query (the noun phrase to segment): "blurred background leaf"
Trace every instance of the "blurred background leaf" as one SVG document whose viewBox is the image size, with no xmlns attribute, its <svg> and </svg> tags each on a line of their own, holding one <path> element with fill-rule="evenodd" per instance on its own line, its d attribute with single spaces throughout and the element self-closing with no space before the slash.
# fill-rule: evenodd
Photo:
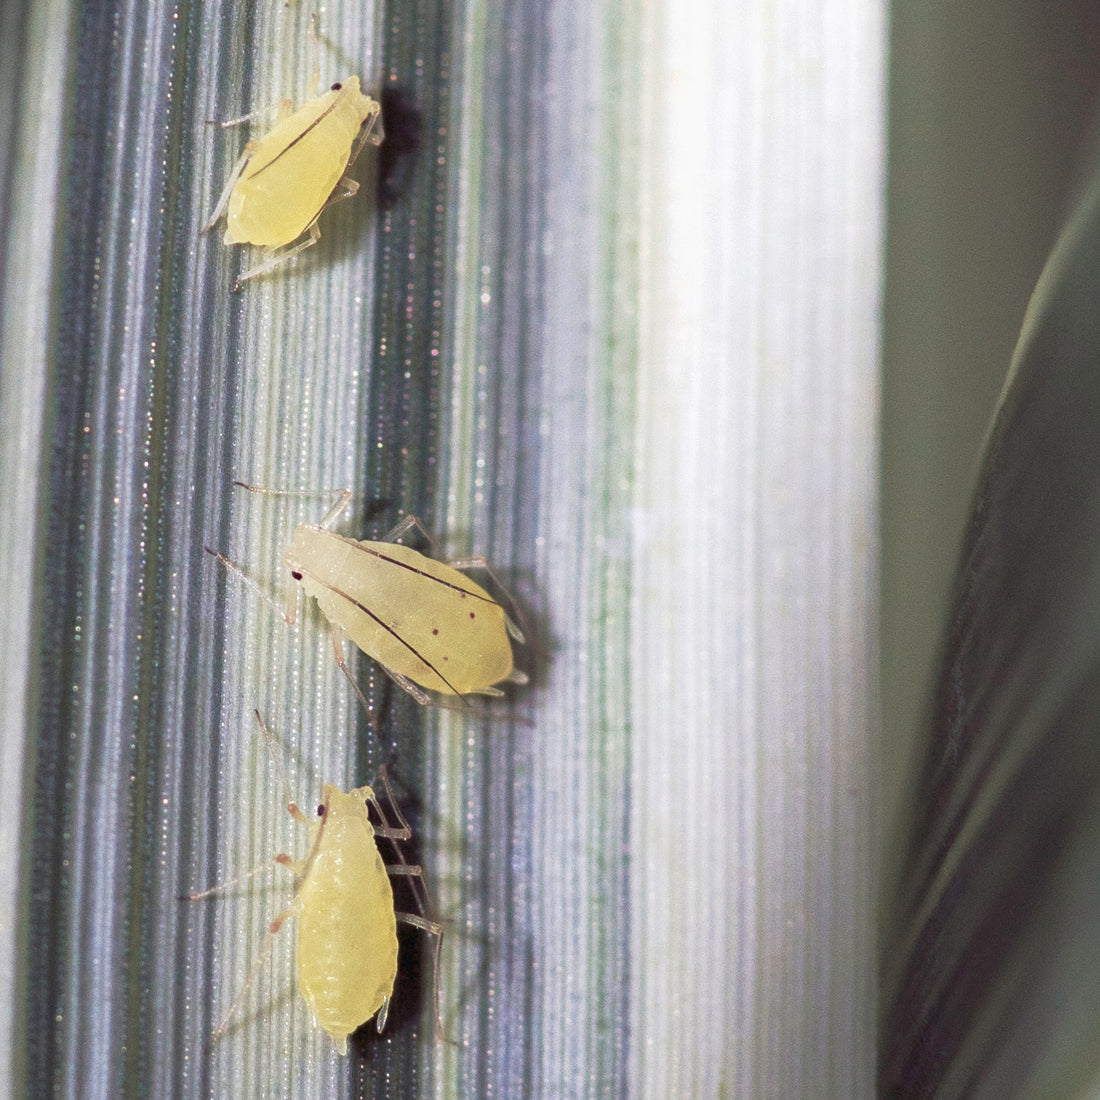
<svg viewBox="0 0 1100 1100">
<path fill-rule="evenodd" d="M 885 1093 L 908 1096 L 1093 1096 L 1100 1080 L 1096 999 L 1098 915 L 1094 887 L 1100 867 L 1100 757 L 1097 752 L 1100 595 L 1095 557 L 1100 521 L 1097 481 L 1100 331 L 1094 295 L 1100 279 L 1100 178 L 1094 177 L 1067 224 L 1033 296 L 991 433 L 958 572 L 939 685 L 929 723 L 929 751 L 915 792 L 912 837 L 901 869 L 899 904 L 888 933 L 882 1076 Z"/>
</svg>

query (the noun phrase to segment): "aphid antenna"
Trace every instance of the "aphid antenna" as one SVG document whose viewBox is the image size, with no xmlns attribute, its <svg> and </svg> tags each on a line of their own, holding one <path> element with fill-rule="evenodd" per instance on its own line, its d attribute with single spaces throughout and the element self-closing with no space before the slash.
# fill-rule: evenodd
<svg viewBox="0 0 1100 1100">
<path fill-rule="evenodd" d="M 264 720 L 259 709 L 254 709 L 254 715 L 265 741 L 266 746 L 283 788 L 285 801 L 288 806 L 296 806 L 285 763 L 284 755 L 275 737 Z"/>
<path fill-rule="evenodd" d="M 274 863 L 280 861 L 277 857 L 275 861 L 269 860 L 241 875 L 203 890 L 177 896 L 180 900 L 195 901 L 223 893 L 244 885 L 260 874 L 271 870 Z M 285 764 L 276 739 L 264 721 L 257 708 L 254 715 L 265 738 L 265 742 L 274 765 L 282 783 L 287 804 L 296 810 Z M 299 815 L 304 822 L 304 816 L 298 811 Z"/>
<path fill-rule="evenodd" d="M 257 708 L 254 713 L 283 786 L 287 809 L 293 819 L 298 823 L 308 827 L 312 822 L 302 811 L 294 798 L 283 756 L 275 737 L 263 719 Z M 288 867 L 301 879 L 305 878 L 315 858 L 328 818 L 326 813 L 320 815 L 320 823 L 316 839 L 304 861 L 295 861 L 283 853 L 275 857 L 274 862 Z"/>
<path fill-rule="evenodd" d="M 327 530 L 346 509 L 353 497 L 352 490 L 347 488 L 291 489 L 275 489 L 251 484 L 236 479 L 232 484 L 254 494 L 289 498 L 312 497 L 337 497 L 335 502 L 324 515 L 322 519 L 316 526 Z"/>
<path fill-rule="evenodd" d="M 310 12 L 309 27 L 310 57 L 312 64 L 312 82 L 313 92 L 315 96 L 320 92 L 321 73 L 320 60 L 320 49 L 321 37 L 319 29 L 319 13 L 315 10 Z"/>
<path fill-rule="evenodd" d="M 346 71 L 353 70 L 357 62 L 335 43 L 322 29 L 320 16 L 317 10 L 310 12 L 309 34 L 312 87 L 316 96 L 321 90 L 321 75 L 320 49 L 323 44 L 335 58 L 339 67 Z M 354 162 L 355 154 L 349 159 L 348 168 Z M 373 144 L 379 144 L 381 140 L 380 136 Z"/>
<path fill-rule="evenodd" d="M 277 614 L 289 625 L 294 625 L 297 619 L 298 591 L 296 586 L 287 589 L 286 603 L 281 604 L 238 564 L 223 554 L 208 546 L 204 546 L 204 550 L 216 559 L 230 573 L 238 577 L 246 586 L 251 591 L 274 609 Z"/>
<path fill-rule="evenodd" d="M 205 544 L 204 550 L 219 561 L 226 570 L 241 579 L 248 589 L 271 606 L 287 624 L 292 625 L 296 622 L 299 603 L 299 593 L 296 585 L 288 587 L 285 603 L 281 604 L 236 562 Z M 254 485 L 241 481 L 234 481 L 233 485 L 257 494 L 285 497 L 334 496 L 338 498 L 325 515 L 320 526 L 332 523 L 347 507 L 353 495 L 350 489 L 278 490 Z M 353 679 L 356 691 L 369 714 L 369 708 Z M 346 676 L 350 675 L 344 664 L 338 657 Z"/>
</svg>

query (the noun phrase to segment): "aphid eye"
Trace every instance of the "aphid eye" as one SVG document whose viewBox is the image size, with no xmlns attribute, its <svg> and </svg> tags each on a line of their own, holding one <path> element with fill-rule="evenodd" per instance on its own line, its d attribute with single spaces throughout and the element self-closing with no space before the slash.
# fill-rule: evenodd
<svg viewBox="0 0 1100 1100">
<path fill-rule="evenodd" d="M 325 810 L 326 808 L 324 803 L 318 805 L 317 810 L 317 815 L 322 818 L 325 814 Z"/>
<path fill-rule="evenodd" d="M 291 575 L 292 579 L 299 582 L 302 580 L 303 574 L 299 571 L 293 570 L 295 571 L 291 571 Z"/>
<path fill-rule="evenodd" d="M 340 91 L 342 88 L 342 84 L 339 82 L 332 84 L 330 90 L 335 91 Z"/>
</svg>

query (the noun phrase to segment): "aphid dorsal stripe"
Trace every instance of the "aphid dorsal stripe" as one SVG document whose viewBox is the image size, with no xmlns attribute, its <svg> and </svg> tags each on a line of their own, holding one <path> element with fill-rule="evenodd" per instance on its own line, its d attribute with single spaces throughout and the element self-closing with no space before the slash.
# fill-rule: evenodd
<svg viewBox="0 0 1100 1100">
<path fill-rule="evenodd" d="M 282 559 L 290 581 L 298 583 L 299 591 L 287 590 L 285 605 L 276 605 L 288 623 L 294 623 L 302 596 L 315 598 L 331 629 L 336 660 L 369 714 L 370 708 L 343 659 L 343 642 L 350 641 L 389 674 L 398 685 L 425 706 L 468 707 L 469 703 L 436 702 L 430 692 L 446 697 L 478 694 L 500 696 L 500 683 L 526 683 L 526 676 L 515 668 L 511 639 L 523 642 L 523 635 L 510 619 L 498 598 L 462 571 L 479 567 L 493 573 L 482 557 L 447 562 L 432 558 L 404 544 L 399 538 L 415 525 L 434 547 L 435 542 L 414 516 L 408 516 L 381 541 L 360 541 L 334 533 L 330 527 L 352 498 L 349 491 L 341 491 L 337 504 L 329 509 L 321 523 L 299 523 Z M 266 595 L 233 561 L 210 550 L 230 570 L 243 576 L 254 590 Z M 295 495 L 274 490 L 238 483 L 250 492 Z"/>
<path fill-rule="evenodd" d="M 377 558 L 391 565 L 401 568 L 414 575 L 422 577 L 451 590 L 494 606 L 499 606 L 498 602 L 490 597 L 481 594 L 417 568 L 407 562 L 400 561 L 371 546 L 356 540 L 337 535 L 332 535 L 355 550 Z"/>
<path fill-rule="evenodd" d="M 249 178 L 255 178 L 273 165 L 294 146 L 301 141 L 329 115 L 335 110 L 341 99 L 342 91 L 325 110 L 299 134 L 285 146 L 273 157 L 253 172 L 249 174 Z"/>
<path fill-rule="evenodd" d="M 334 593 L 362 612 L 370 619 L 384 630 L 444 683 L 456 695 L 463 695 L 455 687 L 433 664 L 420 654 L 414 646 L 388 624 L 384 622 L 368 608 L 342 590 L 324 582 L 320 582 L 326 588 Z"/>
</svg>

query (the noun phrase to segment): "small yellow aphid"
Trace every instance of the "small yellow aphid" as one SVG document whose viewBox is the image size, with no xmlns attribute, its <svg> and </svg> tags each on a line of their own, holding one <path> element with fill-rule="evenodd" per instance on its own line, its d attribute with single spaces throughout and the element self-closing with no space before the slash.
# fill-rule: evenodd
<svg viewBox="0 0 1100 1100">
<path fill-rule="evenodd" d="M 325 207 L 357 193 L 358 183 L 346 175 L 367 140 L 377 145 L 383 140 L 379 103 L 361 92 L 358 78 L 352 75 L 291 113 L 288 106 L 274 127 L 262 138 L 249 142 L 202 233 L 208 232 L 224 213 L 226 219 L 225 244 L 253 244 L 269 250 L 266 259 L 240 276 L 238 284 L 275 268 L 320 240 L 318 220 Z M 295 244 L 305 233 L 309 236 Z"/>
<path fill-rule="evenodd" d="M 378 835 L 394 841 L 410 839 L 411 831 L 389 795 L 401 826 L 390 826 L 372 787 L 366 785 L 347 792 L 325 783 L 316 819 L 309 819 L 288 796 L 288 809 L 295 821 L 308 827 L 310 844 L 306 856 L 298 861 L 282 853 L 274 861 L 289 868 L 300 880 L 291 905 L 272 920 L 267 939 L 246 982 L 213 1032 L 214 1041 L 222 1037 L 260 968 L 269 957 L 274 938 L 289 918 L 297 919 L 297 967 L 299 988 L 317 1024 L 330 1035 L 339 1054 L 346 1054 L 348 1036 L 375 1016 L 378 1033 L 384 1029 L 397 972 L 398 952 L 396 925 L 399 920 L 436 936 L 436 1035 L 441 1034 L 438 999 L 438 959 L 443 927 L 438 922 L 410 913 L 396 912 L 389 875 L 401 875 L 422 883 L 422 868 L 405 862 L 398 849 L 399 864 L 385 865 L 375 839 Z M 270 743 L 271 736 L 258 711 L 255 717 Z M 367 807 L 373 807 L 381 824 L 373 825 Z M 189 896 L 195 900 L 215 892 L 209 890 Z"/>
<path fill-rule="evenodd" d="M 298 918 L 297 969 L 300 990 L 317 1024 L 330 1035 L 340 1055 L 346 1054 L 348 1036 L 377 1014 L 376 1030 L 383 1031 L 397 971 L 398 945 L 395 926 L 399 917 L 438 935 L 440 926 L 409 914 L 396 914 L 387 870 L 375 841 L 376 830 L 368 817 L 368 803 L 381 815 L 381 809 L 372 787 L 364 786 L 345 793 L 326 783 L 315 820 L 309 820 L 293 802 L 289 808 L 295 820 L 309 828 L 310 848 L 306 858 L 296 861 L 285 855 L 275 857 L 301 879 L 292 905 L 271 924 L 273 934 L 289 916 Z M 386 830 L 386 835 L 408 840 L 408 830 Z M 400 873 L 419 874 L 421 868 L 399 864 Z"/>
<path fill-rule="evenodd" d="M 381 665 L 396 683 L 424 705 L 434 703 L 429 691 L 454 698 L 474 694 L 501 696 L 500 683 L 527 683 L 526 675 L 515 668 L 510 638 L 523 643 L 523 634 L 492 595 L 459 570 L 471 568 L 490 569 L 484 558 L 468 558 L 445 564 L 394 541 L 415 527 L 428 537 L 418 519 L 410 515 L 381 541 L 356 541 L 328 530 L 352 498 L 346 489 L 320 524 L 299 524 L 284 557 L 285 565 L 307 595 L 314 596 L 332 629 L 337 662 L 359 691 L 344 662 L 342 641 L 344 634 Z M 287 622 L 294 622 L 296 599 L 283 612 Z M 238 482 L 240 486 L 253 492 L 283 494 Z M 215 554 L 229 569 L 241 570 L 220 554 Z"/>
</svg>

